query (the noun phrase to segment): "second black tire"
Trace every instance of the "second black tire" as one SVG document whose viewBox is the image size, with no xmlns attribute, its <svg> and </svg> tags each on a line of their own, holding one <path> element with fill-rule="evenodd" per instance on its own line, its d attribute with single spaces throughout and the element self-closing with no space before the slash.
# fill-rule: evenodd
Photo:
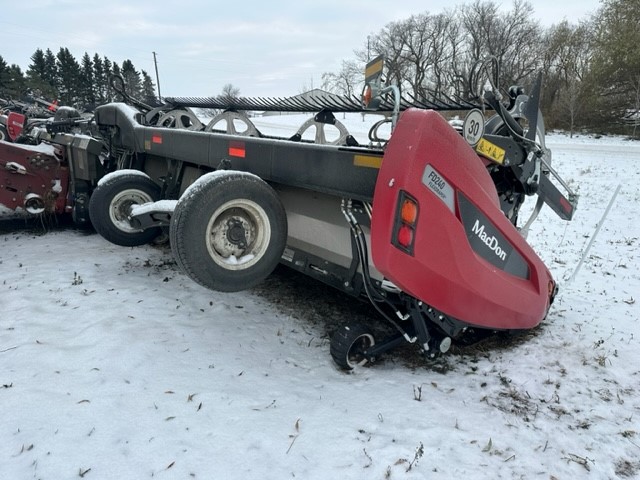
<svg viewBox="0 0 640 480">
<path fill-rule="evenodd" d="M 280 260 L 287 240 L 287 220 L 284 208 L 277 193 L 264 181 L 251 173 L 235 171 L 217 171 L 203 175 L 182 195 L 172 216 L 170 228 L 170 242 L 175 259 L 181 269 L 193 280 L 209 289 L 227 292 L 233 292 L 249 289 L 263 281 L 275 268 Z"/>
<path fill-rule="evenodd" d="M 144 173 L 136 170 L 121 170 L 104 176 L 92 194 L 89 203 L 89 214 L 92 225 L 99 234 L 114 244 L 122 246 L 139 246 L 149 243 L 161 233 L 161 229 L 157 227 L 141 230 L 132 227 L 128 220 L 131 206 L 158 201 L 161 195 L 160 187 Z"/>
</svg>

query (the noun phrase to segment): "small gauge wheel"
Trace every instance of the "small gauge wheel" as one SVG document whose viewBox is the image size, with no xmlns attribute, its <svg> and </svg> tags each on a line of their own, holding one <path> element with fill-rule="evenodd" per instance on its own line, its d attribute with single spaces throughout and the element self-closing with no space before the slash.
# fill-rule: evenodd
<svg viewBox="0 0 640 480">
<path fill-rule="evenodd" d="M 345 370 L 351 370 L 359 366 L 362 366 L 374 359 L 366 353 L 375 345 L 375 340 L 370 328 L 360 323 L 351 323 L 343 326 L 335 332 L 331 339 L 330 346 L 330 353 L 336 364 L 341 368 Z"/>
</svg>

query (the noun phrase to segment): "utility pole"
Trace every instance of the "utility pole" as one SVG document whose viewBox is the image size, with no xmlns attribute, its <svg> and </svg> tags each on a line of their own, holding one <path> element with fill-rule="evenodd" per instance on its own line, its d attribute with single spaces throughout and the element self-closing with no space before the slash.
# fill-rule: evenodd
<svg viewBox="0 0 640 480">
<path fill-rule="evenodd" d="M 159 79 L 157 62 L 156 57 L 156 53 L 154 50 L 153 54 L 154 62 L 156 77 L 158 94 L 158 98 L 161 102 L 162 100 L 160 88 L 160 84 Z"/>
</svg>

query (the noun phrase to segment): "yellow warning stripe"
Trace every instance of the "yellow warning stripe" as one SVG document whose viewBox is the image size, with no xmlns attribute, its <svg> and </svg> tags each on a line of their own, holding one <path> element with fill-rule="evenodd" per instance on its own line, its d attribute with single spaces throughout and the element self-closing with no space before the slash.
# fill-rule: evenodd
<svg viewBox="0 0 640 480">
<path fill-rule="evenodd" d="M 362 167 L 377 168 L 378 170 L 381 166 L 382 161 L 382 157 L 378 156 L 358 155 L 354 155 L 353 163 L 355 166 Z"/>
<path fill-rule="evenodd" d="M 382 57 L 381 59 L 367 66 L 365 70 L 365 79 L 367 79 L 372 76 L 378 74 L 383 68 L 384 60 Z"/>
</svg>

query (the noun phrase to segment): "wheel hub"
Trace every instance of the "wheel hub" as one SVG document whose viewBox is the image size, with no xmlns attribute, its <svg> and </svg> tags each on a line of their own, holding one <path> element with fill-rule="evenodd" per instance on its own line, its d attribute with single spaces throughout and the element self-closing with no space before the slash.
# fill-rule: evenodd
<svg viewBox="0 0 640 480">
<path fill-rule="evenodd" d="M 235 245 L 242 249 L 247 249 L 247 243 L 246 232 L 242 221 L 236 218 L 232 218 L 227 221 L 227 238 L 231 244 Z"/>
<path fill-rule="evenodd" d="M 246 199 L 235 199 L 220 206 L 212 215 L 206 228 L 206 239 L 208 251 L 213 261 L 227 270 L 241 270 L 249 268 L 261 259 L 267 249 L 271 235 L 271 231 L 267 215 L 263 208 L 254 202 Z"/>
<path fill-rule="evenodd" d="M 109 206 L 109 214 L 112 224 L 121 231 L 128 233 L 140 232 L 141 230 L 133 227 L 129 220 L 132 205 L 141 205 L 153 201 L 150 195 L 141 190 L 135 189 L 126 189 L 114 196 Z"/>
<path fill-rule="evenodd" d="M 248 253 L 256 239 L 256 226 L 249 213 L 240 208 L 233 208 L 224 213 L 214 224 L 211 234 L 211 245 L 223 258 L 227 258 L 232 255 L 238 258 Z"/>
</svg>

